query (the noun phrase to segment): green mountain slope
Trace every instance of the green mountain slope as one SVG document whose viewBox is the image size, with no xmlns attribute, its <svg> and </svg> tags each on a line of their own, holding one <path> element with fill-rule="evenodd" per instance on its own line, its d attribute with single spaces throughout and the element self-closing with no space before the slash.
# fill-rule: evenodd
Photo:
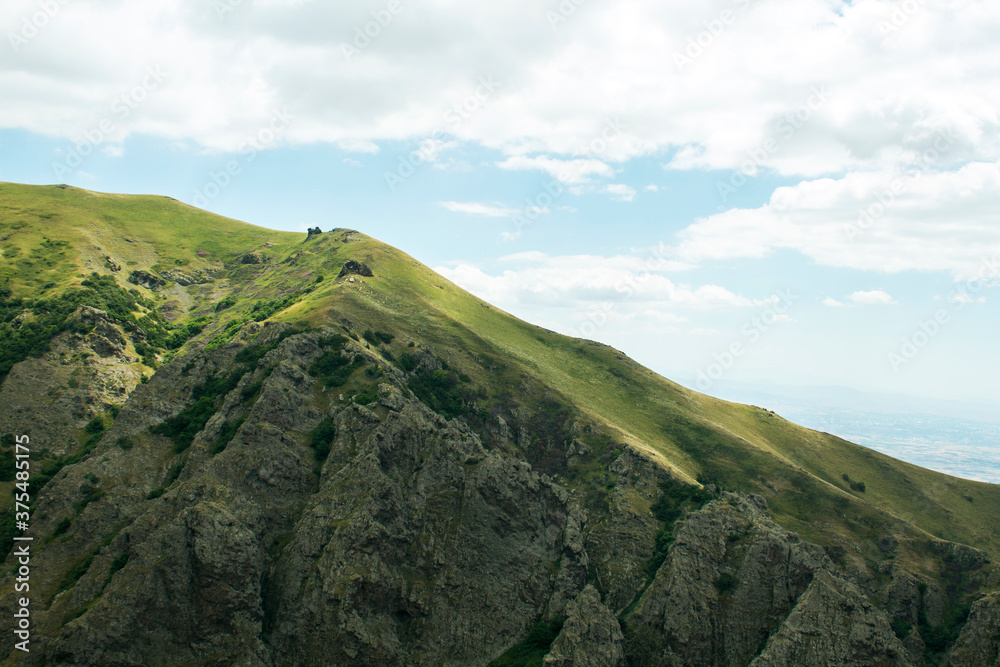
<svg viewBox="0 0 1000 667">
<path fill-rule="evenodd" d="M 123 288 L 136 290 L 172 317 L 174 326 L 202 317 L 211 321 L 202 340 L 219 343 L 229 322 L 255 320 L 254 305 L 288 306 L 272 315 L 275 320 L 314 325 L 346 319 L 408 339 L 419 339 L 444 352 L 449 363 L 485 390 L 479 407 L 501 400 L 533 401 L 518 390 L 519 375 L 524 372 L 542 382 L 555 399 L 608 428 L 614 438 L 647 452 L 685 476 L 764 495 L 780 523 L 818 543 L 850 543 L 871 551 L 880 537 L 898 532 L 903 539 L 920 539 L 920 530 L 945 540 L 967 543 L 1000 558 L 1000 487 L 951 477 L 913 466 L 831 436 L 799 427 L 766 411 L 713 399 L 668 381 L 606 346 L 562 336 L 529 324 L 479 300 L 405 254 L 357 232 L 342 230 L 307 240 L 304 235 L 269 230 L 203 212 L 165 197 L 108 195 L 71 188 L 1 184 L 0 189 L 0 285 L 22 298 L 50 297 L 80 283 L 90 272 L 113 276 Z M 168 287 L 155 292 L 129 283 L 126 277 L 135 269 L 153 273 L 215 271 L 212 283 L 181 287 L 167 277 Z M 352 259 L 371 266 L 376 277 L 335 280 L 345 261 Z M 242 258 L 254 251 L 266 256 L 266 264 L 242 264 Z M 853 490 L 843 475 L 866 486 L 864 492 Z M 217 312 L 217 305 L 234 296 L 234 305 Z M 112 273 L 107 256 L 123 268 Z M 498 384 L 494 368 L 506 366 Z"/>
<path fill-rule="evenodd" d="M 994 563 L 1000 556 L 1000 486 L 959 479 L 904 463 L 830 435 L 799 427 L 763 409 L 721 401 L 678 386 L 603 344 L 566 337 L 526 323 L 476 298 L 402 252 L 356 231 L 341 228 L 315 236 L 269 230 L 201 211 L 166 197 L 101 194 L 64 186 L 0 185 L 0 381 L 18 364 L 43 356 L 57 335 L 89 330 L 80 323 L 80 305 L 105 309 L 126 332 L 121 399 L 91 396 L 92 407 L 74 417 L 76 444 L 40 443 L 36 491 L 61 471 L 113 445 L 97 443 L 131 390 L 172 361 L 179 381 L 208 354 L 248 340 L 258 323 L 283 322 L 302 330 L 340 331 L 342 336 L 319 341 L 336 348 L 309 369 L 327 384 L 314 402 L 372 403 L 378 374 L 398 370 L 413 395 L 445 418 L 461 418 L 488 447 L 500 448 L 565 486 L 591 514 L 588 530 L 616 531 L 607 509 L 610 502 L 628 506 L 636 516 L 660 516 L 650 497 L 631 488 L 628 467 L 615 466 L 625 447 L 640 452 L 682 481 L 763 496 L 776 523 L 827 549 L 837 560 L 878 579 L 888 560 L 924 579 L 941 581 L 957 605 L 971 590 L 948 572 L 956 556 L 947 541 L 982 549 Z M 185 396 L 201 399 L 142 438 L 171 437 L 177 455 L 184 452 L 240 377 L 222 368 Z M 67 380 L 48 394 L 53 399 L 76 391 L 74 378 L 93 361 L 69 355 L 61 360 Z M 360 363 L 347 366 L 336 347 L 354 337 L 376 361 L 362 373 Z M 244 352 L 243 374 L 271 348 L 253 349 Z M 219 451 L 242 424 L 226 421 Z M 255 396 L 268 375 L 242 390 L 244 399 Z M 5 483 L 0 509 L 8 507 L 12 483 Z M 650 578 L 663 558 L 650 552 Z M 18 409 L 46 410 L 47 398 Z M 183 453 L 170 484 L 188 461 Z M 317 442 L 319 430 L 300 436 Z M 574 460 L 573 449 L 593 453 Z"/>
</svg>

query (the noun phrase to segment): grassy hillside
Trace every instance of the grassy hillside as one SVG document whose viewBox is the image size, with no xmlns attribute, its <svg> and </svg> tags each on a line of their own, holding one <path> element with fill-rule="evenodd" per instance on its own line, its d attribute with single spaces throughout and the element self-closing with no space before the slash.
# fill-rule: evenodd
<svg viewBox="0 0 1000 667">
<path fill-rule="evenodd" d="M 687 478 L 764 495 L 778 523 L 821 545 L 838 546 L 859 562 L 875 563 L 886 557 L 876 544 L 888 536 L 901 543 L 897 554 L 917 571 L 928 570 L 936 538 L 967 543 L 1000 558 L 1000 486 L 962 480 L 913 466 L 831 436 L 794 425 L 763 409 L 720 401 L 674 384 L 604 345 L 562 336 L 524 322 L 474 297 L 405 254 L 357 232 L 338 230 L 307 240 L 304 234 L 278 232 L 215 216 L 164 197 L 106 195 L 73 188 L 0 184 L 0 284 L 26 313 L 38 302 L 75 291 L 92 273 L 107 276 L 136 299 L 134 315 L 162 322 L 165 343 L 147 358 L 153 367 L 188 347 L 223 344 L 245 322 L 270 318 L 306 326 L 348 324 L 357 331 L 371 331 L 369 346 L 403 365 L 411 343 L 427 347 L 448 365 L 451 375 L 426 379 L 425 391 L 445 413 L 463 414 L 475 427 L 497 413 L 514 414 L 551 444 L 525 454 L 552 475 L 562 472 L 551 453 L 576 422 L 598 425 L 595 439 L 630 444 Z M 128 282 L 133 270 L 157 275 L 166 283 L 156 290 Z M 347 259 L 371 267 L 374 277 L 337 276 Z M 192 322 L 205 329 L 188 340 L 185 327 Z M 179 284 L 179 275 L 197 279 L 192 285 Z M 5 326 L 12 326 L 15 307 L 10 307 Z"/>
</svg>

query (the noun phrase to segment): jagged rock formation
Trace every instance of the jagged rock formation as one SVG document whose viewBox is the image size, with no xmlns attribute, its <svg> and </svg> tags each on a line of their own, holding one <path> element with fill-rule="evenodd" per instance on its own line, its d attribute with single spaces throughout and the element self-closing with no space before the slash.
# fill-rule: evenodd
<svg viewBox="0 0 1000 667">
<path fill-rule="evenodd" d="M 545 658 L 544 663 L 546 667 L 619 667 L 625 664 L 622 643 L 624 638 L 618 621 L 612 612 L 601 603 L 600 593 L 592 586 L 587 586 L 573 602 L 568 605 L 566 621 L 550 652 Z"/>
<path fill-rule="evenodd" d="M 250 325 L 232 345 L 163 367 L 149 384 L 136 388 L 96 453 L 52 480 L 38 506 L 42 533 L 77 513 L 65 540 L 53 542 L 36 558 L 39 573 L 57 572 L 56 563 L 73 553 L 94 554 L 76 585 L 57 593 L 38 621 L 48 634 L 47 658 L 59 664 L 164 664 L 224 657 L 233 664 L 485 664 L 521 638 L 536 618 L 567 617 L 546 658 L 546 665 L 624 665 L 679 665 L 912 664 L 889 619 L 820 549 L 771 522 L 762 497 L 727 493 L 675 525 L 675 543 L 647 589 L 643 580 L 615 578 L 601 563 L 639 560 L 627 541 L 604 538 L 560 485 L 498 449 L 485 449 L 479 436 L 460 420 L 447 421 L 409 393 L 400 370 L 385 366 L 373 404 L 318 406 L 314 397 L 326 393 L 309 371 L 331 329 L 281 338 L 285 325 Z M 235 354 L 248 343 L 275 347 L 247 370 L 181 458 L 171 457 L 171 443 L 146 429 L 182 409 L 192 388 L 233 366 Z M 996 600 L 979 602 L 956 654 L 969 665 L 995 651 Z M 638 493 L 666 473 L 628 449 L 615 461 Z M 323 423 L 330 425 L 329 453 L 318 468 L 304 435 Z M 624 633 L 608 601 L 637 598 Z M 385 362 L 353 342 L 343 353 L 368 364 Z M 100 486 L 100 499 L 78 508 L 89 484 Z M 587 582 L 592 565 L 596 579 L 610 585 L 604 596 Z M 239 424 L 219 453 L 217 443 L 229 424 Z M 604 554 L 604 560 L 592 563 L 588 548 Z M 898 608 L 907 597 L 898 592 L 889 594 Z M 116 445 L 123 437 L 136 444 L 127 451 Z M 904 591 L 913 581 L 898 577 L 896 588 Z M 81 316 L 101 321 L 101 312 L 82 312 Z M 582 456 L 581 443 L 571 448 L 571 459 Z M 497 429 L 495 443 L 514 435 Z M 106 325 L 91 333 L 105 339 Z"/>
<path fill-rule="evenodd" d="M 950 657 L 949 663 L 954 667 L 995 667 L 1000 665 L 1000 594 L 993 594 L 976 602 L 973 606 L 967 623 Z"/>
<path fill-rule="evenodd" d="M 167 280 L 172 281 L 183 287 L 211 282 L 212 278 L 212 271 L 198 269 L 191 273 L 185 273 L 178 270 L 173 270 L 163 271 L 162 276 Z"/>
<path fill-rule="evenodd" d="M 364 277 L 373 277 L 373 271 L 365 264 L 353 260 L 346 261 L 337 277 L 339 279 L 352 274 Z"/>
<path fill-rule="evenodd" d="M 15 275 L 1 292 L 0 470 L 11 485 L 14 433 L 31 432 L 31 593 L 33 652 L 0 654 L 4 664 L 131 665 L 487 665 L 491 664 L 728 666 L 996 664 L 999 650 L 996 553 L 997 489 L 915 468 L 827 435 L 794 426 L 768 411 L 716 401 L 669 382 L 603 345 L 564 337 L 511 318 L 466 294 L 411 258 L 358 232 L 340 228 L 304 244 L 300 235 L 255 229 L 160 198 L 94 197 L 87 192 L 2 184 L 20 217 L 0 220 L 6 242 L 44 260 L 53 278 Z M 0 634 L 11 637 L 15 561 L 9 556 L 0 583 Z M 161 292 L 139 298 L 118 284 L 113 266 L 184 267 L 155 274 L 136 270 L 131 282 Z M 0 521 L 8 546 L 17 527 L 9 492 Z M 255 248 L 268 252 L 268 265 L 239 263 Z M 152 222 L 174 212 L 184 222 L 161 227 Z M 97 200 L 113 226 L 92 215 Z"/>
<path fill-rule="evenodd" d="M 128 278 L 128 282 L 155 291 L 163 287 L 166 283 L 162 278 L 146 271 L 140 270 L 136 270 L 131 272 Z"/>
<path fill-rule="evenodd" d="M 857 586 L 826 571 L 820 571 L 776 634 L 772 637 L 761 655 L 750 664 L 754 667 L 783 667 L 788 665 L 833 664 L 849 667 L 876 666 L 902 666 L 911 664 L 899 639 L 893 634 L 888 617 L 863 596 Z"/>
</svg>

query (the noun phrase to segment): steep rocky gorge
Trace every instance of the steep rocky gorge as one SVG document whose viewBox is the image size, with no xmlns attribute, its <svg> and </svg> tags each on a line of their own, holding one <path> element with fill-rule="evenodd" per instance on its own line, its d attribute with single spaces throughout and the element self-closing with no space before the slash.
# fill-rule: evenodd
<svg viewBox="0 0 1000 667">
<path fill-rule="evenodd" d="M 25 415 L 16 398 L 28 381 L 44 384 L 69 351 L 88 345 L 107 388 L 74 414 L 59 404 L 29 406 L 47 424 L 32 435 L 61 457 L 81 426 L 109 405 L 122 403 L 112 423 L 86 455 L 57 471 L 39 494 L 31 525 L 39 537 L 33 561 L 37 652 L 6 656 L 15 664 L 120 665 L 217 664 L 250 665 L 461 665 L 512 664 L 536 626 L 548 623 L 554 634 L 540 649 L 546 665 L 922 665 L 928 655 L 925 634 L 945 624 L 953 591 L 888 559 L 872 571 L 776 526 L 762 497 L 707 487 L 702 501 L 678 500 L 667 523 L 657 513 L 667 489 L 694 488 L 630 446 L 589 438 L 590 424 L 576 422 L 563 442 L 530 431 L 531 420 L 499 410 L 476 421 L 441 416 L 411 389 L 415 372 L 341 327 L 299 331 L 286 324 L 249 324 L 217 350 L 197 345 L 141 384 L 127 333 L 88 310 L 95 326 L 88 335 L 63 334 L 48 356 L 23 362 L 6 379 L 0 421 L 8 431 Z M 996 595 L 977 600 L 950 651 L 950 665 L 997 665 L 1000 648 Z M 941 566 L 964 591 L 987 587 L 987 556 L 969 547 L 937 541 Z M 356 371 L 355 395 L 324 382 L 317 361 L 338 357 Z M 5 635 L 9 635 L 14 582 L 9 568 L 2 585 Z M 429 372 L 442 366 L 418 341 L 409 358 Z M 198 405 L 210 406 L 193 433 L 176 435 Z"/>
</svg>

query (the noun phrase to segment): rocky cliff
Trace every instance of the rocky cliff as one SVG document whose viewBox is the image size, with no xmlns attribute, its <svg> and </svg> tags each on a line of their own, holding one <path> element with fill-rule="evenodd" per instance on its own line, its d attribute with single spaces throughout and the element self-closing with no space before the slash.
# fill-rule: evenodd
<svg viewBox="0 0 1000 667">
<path fill-rule="evenodd" d="M 31 536 L 31 654 L 3 645 L 0 660 L 11 665 L 599 665 L 989 665 L 998 662 L 1000 489 L 924 470 L 788 422 L 767 410 L 722 402 L 673 384 L 605 345 L 567 338 L 520 321 L 466 293 L 411 258 L 358 232 L 339 228 L 304 239 L 214 216 L 163 198 L 110 196 L 80 190 L 0 184 L 0 529 L 7 567 L 0 577 L 0 636 L 12 637 L 17 562 L 10 550 L 14 534 Z M 30 481 L 16 480 L 13 443 L 21 435 L 31 436 Z M 17 528 L 13 498 L 27 489 L 31 498 L 29 529 Z"/>
<path fill-rule="evenodd" d="M 287 325 L 251 325 L 226 346 L 179 357 L 132 390 L 112 425 L 85 459 L 60 471 L 44 488 L 35 512 L 37 533 L 49 536 L 33 562 L 37 587 L 49 594 L 35 618 L 45 649 L 29 656 L 8 656 L 25 664 L 121 665 L 214 664 L 263 665 L 485 665 L 518 645 L 538 620 L 560 619 L 562 629 L 546 649 L 545 665 L 919 665 L 923 654 L 909 655 L 880 597 L 909 576 L 893 569 L 882 583 L 836 565 L 825 549 L 805 542 L 772 522 L 763 497 L 717 492 L 701 508 L 680 504 L 671 525 L 673 540 L 660 566 L 649 569 L 661 523 L 650 509 L 664 483 L 678 485 L 662 468 L 628 447 L 616 447 L 599 465 L 621 481 L 600 506 L 587 501 L 588 486 L 573 476 L 588 445 L 570 440 L 561 483 L 520 457 L 501 416 L 491 418 L 482 433 L 430 410 L 408 387 L 408 374 L 378 354 L 328 328 L 298 334 Z M 986 597 L 975 606 L 955 651 L 955 664 L 974 664 L 996 654 L 996 601 Z M 183 450 L 155 427 L 186 413 L 219 377 L 229 378 L 212 414 Z M 372 399 L 362 406 L 316 378 L 318 360 L 332 353 L 365 372 Z M 921 599 L 895 595 L 896 614 L 924 616 Z M 4 604 L 12 604 L 8 576 Z"/>
</svg>

